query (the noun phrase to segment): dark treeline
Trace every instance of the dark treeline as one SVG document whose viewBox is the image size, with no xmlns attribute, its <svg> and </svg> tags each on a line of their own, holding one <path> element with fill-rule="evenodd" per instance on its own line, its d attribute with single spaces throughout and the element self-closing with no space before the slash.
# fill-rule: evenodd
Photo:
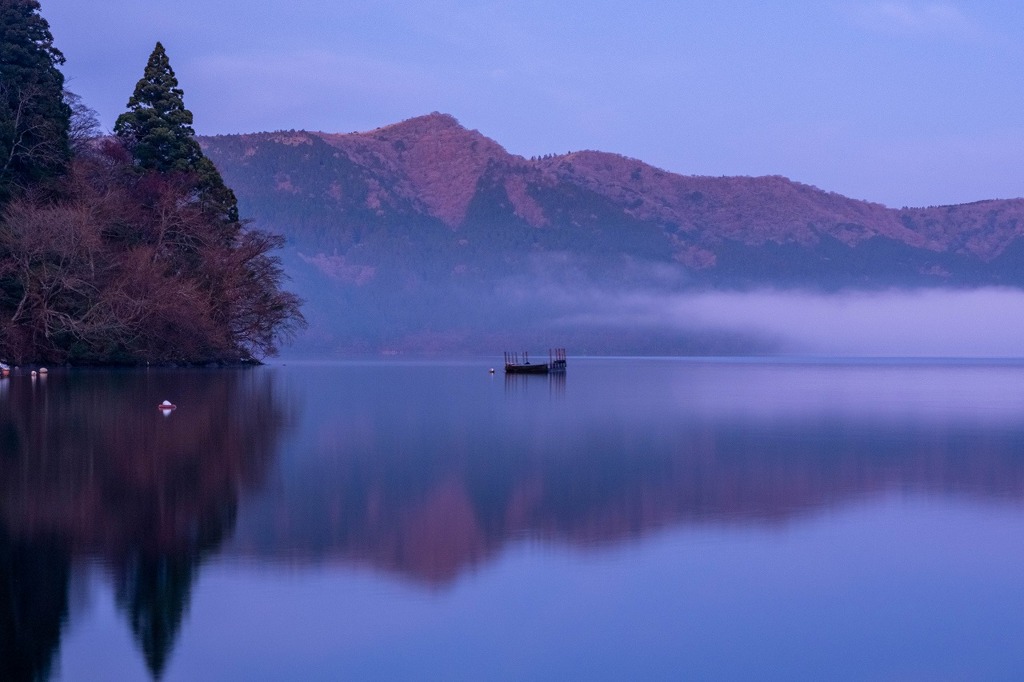
<svg viewBox="0 0 1024 682">
<path fill-rule="evenodd" d="M 59 657 L 60 641 L 74 617 L 69 596 L 76 562 L 100 561 L 113 588 L 118 610 L 122 613 L 154 679 L 159 679 L 170 658 L 190 607 L 192 589 L 202 566 L 234 532 L 240 499 L 244 492 L 260 487 L 279 447 L 282 431 L 293 417 L 267 374 L 229 369 L 199 381 L 194 374 L 202 369 L 56 373 L 60 391 L 47 390 L 46 382 L 7 381 L 0 385 L 0 532 L 0 680 L 48 680 Z M 161 395 L 177 396 L 189 418 L 166 418 L 153 408 Z"/>
<path fill-rule="evenodd" d="M 304 323 L 298 298 L 280 289 L 284 273 L 273 251 L 282 244 L 278 237 L 247 228 L 239 219 L 236 198 L 194 139 L 191 115 L 163 47 L 158 42 L 112 136 L 99 135 L 95 114 L 73 94 L 66 92 L 59 67 L 64 61 L 35 0 L 6 0 L 0 7 L 0 355 L 14 362 L 121 364 L 254 360 L 276 352 L 278 342 Z"/>
</svg>

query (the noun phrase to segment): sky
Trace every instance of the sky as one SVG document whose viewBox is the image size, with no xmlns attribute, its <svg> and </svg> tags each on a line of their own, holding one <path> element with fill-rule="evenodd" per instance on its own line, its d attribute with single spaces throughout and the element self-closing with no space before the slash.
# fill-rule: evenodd
<svg viewBox="0 0 1024 682">
<path fill-rule="evenodd" d="M 974 2 L 899 0 L 672 2 L 665 0 L 519 0 L 379 0 L 359 3 L 329 0 L 39 0 L 59 48 L 65 53 L 68 87 L 83 97 L 108 129 L 123 110 L 156 40 L 164 43 L 200 135 L 298 129 L 345 132 L 368 130 L 435 111 L 447 113 L 522 156 L 592 149 L 624 154 L 673 172 L 698 175 L 780 175 L 830 191 L 895 207 L 936 205 L 1024 196 L 1024 3 L 1013 0 Z"/>
</svg>

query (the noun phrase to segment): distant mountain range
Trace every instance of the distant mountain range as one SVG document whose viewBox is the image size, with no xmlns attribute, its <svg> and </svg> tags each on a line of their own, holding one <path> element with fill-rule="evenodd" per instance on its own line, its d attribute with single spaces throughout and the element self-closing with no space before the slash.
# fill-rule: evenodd
<svg viewBox="0 0 1024 682">
<path fill-rule="evenodd" d="M 590 317 L 600 314 L 599 294 L 633 292 L 674 293 L 710 289 L 795 288 L 832 291 L 850 288 L 1024 286 L 1024 199 L 994 200 L 954 206 L 895 209 L 838 195 L 780 177 L 713 177 L 676 175 L 619 155 L 590 150 L 528 159 L 507 153 L 497 142 L 462 126 L 451 116 L 435 113 L 364 133 L 334 134 L 294 131 L 202 138 L 202 145 L 238 196 L 242 212 L 260 227 L 286 235 L 289 246 L 284 258 L 297 291 L 309 300 L 307 315 L 313 323 L 303 347 L 328 352 L 396 350 L 499 350 L 503 343 L 587 342 L 593 351 L 609 352 L 728 352 L 738 341 L 707 335 L 697 338 L 606 328 L 578 329 L 579 296 L 587 297 Z"/>
</svg>

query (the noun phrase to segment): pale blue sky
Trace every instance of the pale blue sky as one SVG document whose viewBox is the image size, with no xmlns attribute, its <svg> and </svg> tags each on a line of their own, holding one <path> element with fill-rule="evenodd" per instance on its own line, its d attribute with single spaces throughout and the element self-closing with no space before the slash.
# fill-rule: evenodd
<svg viewBox="0 0 1024 682">
<path fill-rule="evenodd" d="M 892 0 L 681 2 L 638 0 L 539 1 L 388 0 L 360 3 L 324 0 L 40 0 L 59 47 L 66 53 L 69 87 L 83 96 L 109 128 L 123 108 L 156 40 L 164 42 L 202 135 L 298 128 L 339 132 L 369 129 L 433 111 L 449 113 L 518 154 L 533 155 L 591 148 L 620 153 L 684 174 L 721 175 L 779 174 L 829 190 L 894 206 L 939 204 L 1024 196 L 1024 4 L 1011 0 L 979 2 Z"/>
</svg>

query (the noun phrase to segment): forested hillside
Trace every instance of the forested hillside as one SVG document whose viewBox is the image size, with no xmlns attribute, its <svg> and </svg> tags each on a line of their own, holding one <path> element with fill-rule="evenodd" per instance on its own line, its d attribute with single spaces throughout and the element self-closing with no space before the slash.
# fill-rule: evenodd
<svg viewBox="0 0 1024 682">
<path fill-rule="evenodd" d="M 509 343 L 556 343 L 567 338 L 607 352 L 720 352 L 735 348 L 736 339 L 656 336 L 620 328 L 582 332 L 574 322 L 582 300 L 598 329 L 602 296 L 768 288 L 793 288 L 827 291 L 905 287 L 1024 286 L 1024 199 L 997 200 L 957 206 L 895 209 L 849 198 L 778 177 L 682 177 L 618 155 L 589 151 L 525 158 L 507 153 L 498 143 L 460 125 L 453 117 L 436 113 L 363 133 L 331 134 L 294 131 L 202 138 L 202 145 L 237 192 L 242 210 L 260 226 L 286 235 L 288 268 L 309 305 L 313 328 L 305 343 L 325 350 L 440 349 L 493 350 Z"/>
<path fill-rule="evenodd" d="M 59 68 L 64 62 L 35 0 L 10 0 L 0 4 L 0 359 L 16 363 L 57 362 L 103 364 L 249 362 L 276 352 L 278 342 L 303 324 L 297 297 L 280 289 L 284 274 L 274 253 L 280 238 L 242 226 L 235 198 L 195 139 L 191 116 L 163 47 L 158 42 L 111 138 L 99 135 L 93 111 L 66 89 Z"/>
</svg>

